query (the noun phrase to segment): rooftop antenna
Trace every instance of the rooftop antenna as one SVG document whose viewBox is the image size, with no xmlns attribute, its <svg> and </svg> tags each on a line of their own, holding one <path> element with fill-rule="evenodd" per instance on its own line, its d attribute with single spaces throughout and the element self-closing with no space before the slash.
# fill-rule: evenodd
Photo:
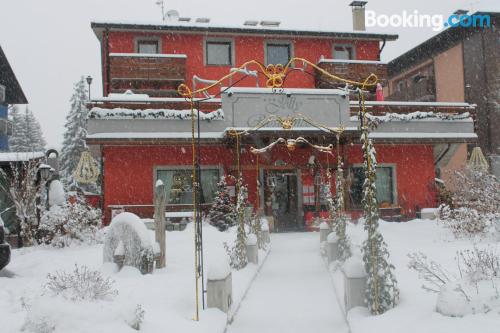
<svg viewBox="0 0 500 333">
<path fill-rule="evenodd" d="M 162 20 L 164 23 L 165 19 L 165 15 L 164 2 L 163 0 L 157 0 L 156 2 L 156 6 L 157 5 L 161 7 L 162 16 Z"/>
</svg>

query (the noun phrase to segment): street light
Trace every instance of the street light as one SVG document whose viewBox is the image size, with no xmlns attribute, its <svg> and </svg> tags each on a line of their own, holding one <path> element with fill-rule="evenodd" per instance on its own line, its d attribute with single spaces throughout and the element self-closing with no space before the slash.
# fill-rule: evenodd
<svg viewBox="0 0 500 333">
<path fill-rule="evenodd" d="M 41 164 L 39 168 L 40 176 L 41 178 L 44 182 L 48 180 L 51 174 L 51 166 L 50 166 L 46 164 Z"/>
<path fill-rule="evenodd" d="M 93 78 L 89 75 L 86 77 L 86 81 L 88 84 L 88 89 L 89 97 L 89 101 L 91 98 L 91 93 L 90 89 Z"/>
</svg>

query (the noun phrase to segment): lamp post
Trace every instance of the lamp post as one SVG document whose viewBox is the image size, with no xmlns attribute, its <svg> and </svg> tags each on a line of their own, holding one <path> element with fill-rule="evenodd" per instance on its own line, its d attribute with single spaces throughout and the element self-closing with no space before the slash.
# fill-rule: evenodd
<svg viewBox="0 0 500 333">
<path fill-rule="evenodd" d="M 93 78 L 89 75 L 86 77 L 86 81 L 88 85 L 88 88 L 89 102 L 91 98 L 91 90 L 90 90 Z"/>
</svg>

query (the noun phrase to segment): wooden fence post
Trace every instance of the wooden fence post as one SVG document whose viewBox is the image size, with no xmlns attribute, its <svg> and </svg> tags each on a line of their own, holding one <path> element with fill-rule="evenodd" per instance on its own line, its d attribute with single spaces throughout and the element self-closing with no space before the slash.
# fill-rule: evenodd
<svg viewBox="0 0 500 333">
<path fill-rule="evenodd" d="M 156 241 L 159 245 L 160 249 L 160 254 L 159 258 L 157 262 L 157 268 L 164 268 L 166 265 L 166 244 L 165 221 L 165 211 L 166 199 L 165 186 L 161 180 L 158 180 L 155 187 L 155 202 L 154 200 L 155 210 L 154 216 L 155 222 L 155 237 Z"/>
</svg>

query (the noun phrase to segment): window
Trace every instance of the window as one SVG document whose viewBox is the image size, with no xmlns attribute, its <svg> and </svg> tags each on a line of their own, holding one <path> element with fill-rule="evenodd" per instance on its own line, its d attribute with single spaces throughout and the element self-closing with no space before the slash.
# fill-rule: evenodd
<svg viewBox="0 0 500 333">
<path fill-rule="evenodd" d="M 137 52 L 143 54 L 158 54 L 159 52 L 159 42 L 156 40 L 138 40 L 137 43 Z"/>
<path fill-rule="evenodd" d="M 206 41 L 206 65 L 232 65 L 232 43 L 229 41 Z"/>
<path fill-rule="evenodd" d="M 166 191 L 166 198 L 167 204 L 192 204 L 192 198 L 193 194 L 191 177 L 192 173 L 191 169 L 162 169 L 157 171 L 157 180 L 162 180 L 165 185 Z M 219 179 L 219 169 L 202 169 L 201 172 L 201 203 L 210 203 L 213 201 Z"/>
<path fill-rule="evenodd" d="M 397 88 L 399 92 L 403 92 L 405 89 L 405 82 L 406 81 L 402 80 L 398 82 L 397 87 Z"/>
<path fill-rule="evenodd" d="M 273 65 L 279 64 L 286 65 L 292 57 L 291 52 L 291 43 L 282 44 L 284 43 L 266 43 L 266 64 L 275 64 Z"/>
<path fill-rule="evenodd" d="M 348 60 L 352 60 L 355 59 L 353 46 L 347 45 L 335 45 L 334 48 L 334 59 Z"/>
<path fill-rule="evenodd" d="M 376 177 L 377 201 L 380 206 L 389 206 L 395 203 L 394 174 L 394 168 L 389 166 L 378 166 L 376 172 Z M 350 195 L 353 207 L 361 207 L 361 203 L 363 194 L 363 184 L 365 180 L 364 169 L 361 167 L 353 167 L 351 170 L 351 180 Z"/>
</svg>

